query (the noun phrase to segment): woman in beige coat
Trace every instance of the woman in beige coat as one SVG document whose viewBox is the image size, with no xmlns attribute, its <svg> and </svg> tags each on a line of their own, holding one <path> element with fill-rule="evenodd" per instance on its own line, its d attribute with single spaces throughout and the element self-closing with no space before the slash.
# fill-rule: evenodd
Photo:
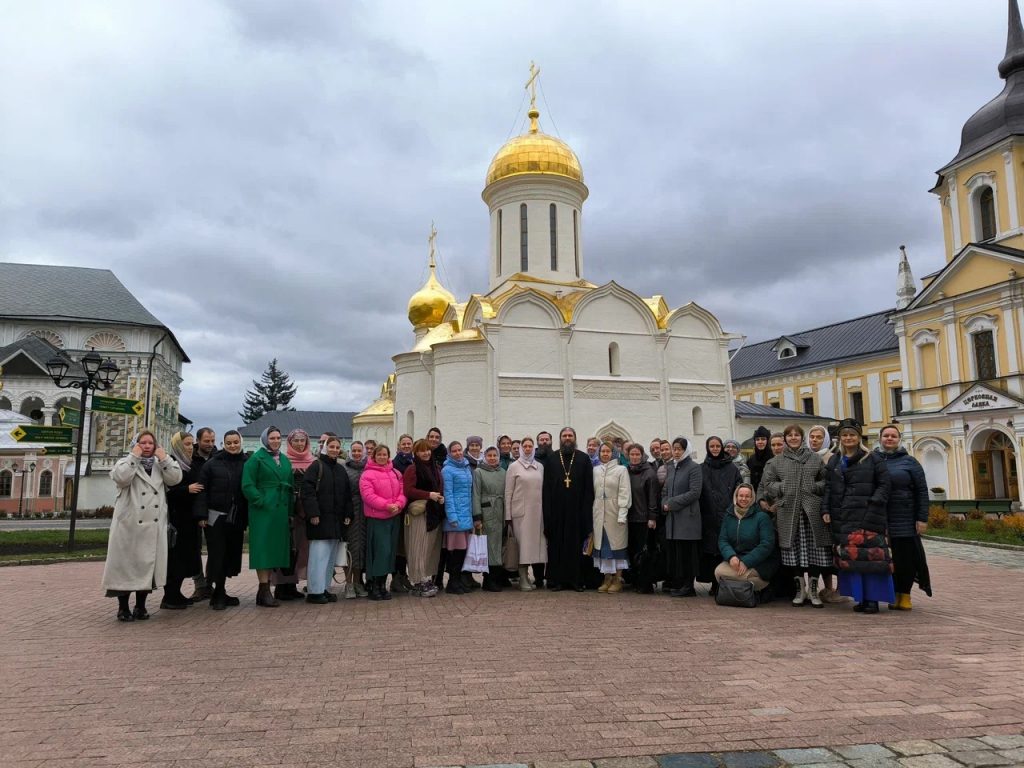
<svg viewBox="0 0 1024 768">
<path fill-rule="evenodd" d="M 542 504 L 543 500 L 543 465 L 534 459 L 534 438 L 526 437 L 521 441 L 519 458 L 510 464 L 507 470 L 505 486 L 505 519 L 512 522 L 519 549 L 519 586 L 521 591 L 530 591 L 534 589 L 529 580 L 528 567 L 533 564 L 535 577 L 539 576 L 537 566 L 547 563 L 547 545 L 544 529 Z"/>
<path fill-rule="evenodd" d="M 182 478 L 181 467 L 156 442 L 155 434 L 144 429 L 133 441 L 128 455 L 117 462 L 110 474 L 118 489 L 109 535 L 106 561 L 102 581 L 107 597 L 117 597 L 119 602 L 117 617 L 120 622 L 149 619 L 145 606 L 146 597 L 153 589 L 163 587 L 166 581 L 168 558 L 168 513 L 165 489 L 180 482 Z M 137 595 L 134 612 L 129 612 L 129 598 L 131 591 Z"/>
<path fill-rule="evenodd" d="M 617 593 L 622 592 L 622 571 L 628 567 L 628 535 L 627 516 L 632 500 L 632 491 L 628 471 L 614 456 L 614 448 L 611 442 L 603 442 L 600 447 L 598 456 L 600 463 L 592 469 L 595 493 L 593 511 L 593 554 L 595 566 L 604 576 L 604 583 L 598 588 L 598 592 Z"/>
</svg>

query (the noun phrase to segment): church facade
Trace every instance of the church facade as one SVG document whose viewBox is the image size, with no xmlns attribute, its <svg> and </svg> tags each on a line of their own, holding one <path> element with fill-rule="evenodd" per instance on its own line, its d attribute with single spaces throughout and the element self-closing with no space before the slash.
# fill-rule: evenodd
<svg viewBox="0 0 1024 768">
<path fill-rule="evenodd" d="M 811 408 L 834 419 L 862 415 L 872 446 L 881 426 L 892 419 L 901 422 L 905 447 L 922 462 L 930 487 L 942 489 L 949 498 L 1020 500 L 1024 494 L 1024 120 L 1024 29 L 1016 0 L 1009 0 L 1007 47 L 997 73 L 1006 82 L 1001 92 L 965 122 L 957 155 L 939 170 L 932 192 L 939 202 L 945 247 L 945 267 L 923 278 L 919 291 L 905 253 L 900 256 L 895 308 L 873 315 L 744 347 L 734 358 L 732 374 L 739 400 Z"/>
<path fill-rule="evenodd" d="M 581 438 L 608 435 L 646 442 L 656 436 L 685 435 L 699 444 L 709 434 L 731 437 L 735 427 L 728 358 L 730 342 L 738 337 L 724 332 L 716 316 L 693 302 L 672 309 L 661 295 L 643 297 L 614 281 L 597 286 L 584 278 L 583 207 L 589 193 L 577 155 L 564 142 L 540 131 L 535 100 L 529 109 L 530 129 L 503 146 L 491 161 L 482 195 L 490 215 L 489 286 L 461 302 L 441 285 L 435 274 L 433 231 L 430 240 L 430 273 L 426 284 L 409 300 L 408 315 L 415 334 L 410 349 L 393 356 L 394 368 L 377 401 L 353 419 L 355 438 L 381 440 L 393 446 L 397 434 L 423 435 L 437 424 L 448 440 L 479 433 L 489 442 L 506 433 L 516 438 L 572 424 Z"/>
</svg>

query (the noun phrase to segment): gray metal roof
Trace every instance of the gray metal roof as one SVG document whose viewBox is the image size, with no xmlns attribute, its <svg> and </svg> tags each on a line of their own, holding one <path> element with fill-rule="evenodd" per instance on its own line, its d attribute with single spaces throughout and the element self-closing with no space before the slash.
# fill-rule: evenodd
<svg viewBox="0 0 1024 768">
<path fill-rule="evenodd" d="M 999 94 L 970 117 L 963 127 L 960 148 L 957 154 L 942 170 L 1013 135 L 1024 135 L 1024 33 L 1016 0 L 1009 0 L 1009 11 L 1007 41 L 1005 56 L 998 66 L 999 76 L 1006 80 L 1005 86 Z"/>
<path fill-rule="evenodd" d="M 736 418 L 777 418 L 814 420 L 820 422 L 827 422 L 832 420 L 827 417 L 822 417 L 817 415 L 777 408 L 768 405 L 736 400 L 734 401 Z"/>
<path fill-rule="evenodd" d="M 333 432 L 342 438 L 349 439 L 353 437 L 352 420 L 357 412 L 309 411 L 273 411 L 265 414 L 259 419 L 247 425 L 237 428 L 243 438 L 258 438 L 266 427 L 275 426 L 285 435 L 293 429 L 303 429 L 314 439 L 326 432 Z"/>
<path fill-rule="evenodd" d="M 891 309 L 795 334 L 784 334 L 789 339 L 799 338 L 806 347 L 800 348 L 796 356 L 779 359 L 777 352 L 772 349 L 777 344 L 779 337 L 745 346 L 736 353 L 731 364 L 731 375 L 734 382 L 820 366 L 854 358 L 898 351 L 898 342 L 893 329 L 886 319 L 895 311 Z"/>
<path fill-rule="evenodd" d="M 18 319 L 58 320 L 74 322 L 103 322 L 154 327 L 166 330 L 186 361 L 187 357 L 169 329 L 145 308 L 110 270 L 90 268 L 32 264 L 0 263 L 0 317 Z"/>
</svg>

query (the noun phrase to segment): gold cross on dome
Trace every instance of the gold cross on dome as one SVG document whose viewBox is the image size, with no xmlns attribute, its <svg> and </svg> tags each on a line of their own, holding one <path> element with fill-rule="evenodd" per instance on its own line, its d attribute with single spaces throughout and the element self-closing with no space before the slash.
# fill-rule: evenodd
<svg viewBox="0 0 1024 768">
<path fill-rule="evenodd" d="M 435 247 L 437 232 L 434 222 L 432 220 L 430 234 L 428 238 L 429 248 L 429 265 L 432 269 L 435 265 Z"/>
<path fill-rule="evenodd" d="M 526 83 L 524 88 L 530 89 L 531 95 L 530 108 L 535 110 L 536 104 L 536 81 L 541 71 L 539 67 L 538 68 L 532 60 L 529 67 L 530 77 Z"/>
</svg>

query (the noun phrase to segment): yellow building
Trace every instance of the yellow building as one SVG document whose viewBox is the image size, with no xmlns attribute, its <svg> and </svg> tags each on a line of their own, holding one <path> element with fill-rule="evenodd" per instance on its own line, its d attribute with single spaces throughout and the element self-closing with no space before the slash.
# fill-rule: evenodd
<svg viewBox="0 0 1024 768">
<path fill-rule="evenodd" d="M 1010 0 L 1006 55 L 997 68 L 1005 88 L 964 123 L 958 154 L 940 170 L 932 192 L 939 198 L 947 265 L 925 278 L 918 293 L 904 252 L 901 257 L 895 309 L 743 348 L 733 359 L 733 388 L 738 399 L 815 412 L 838 419 L 862 414 L 872 446 L 879 427 L 896 417 L 903 425 L 904 445 L 923 463 L 930 485 L 945 488 L 949 497 L 1019 500 L 1024 492 L 1020 450 L 1024 445 L 1024 348 L 1021 343 L 1024 324 L 1024 33 L 1016 0 Z"/>
</svg>

